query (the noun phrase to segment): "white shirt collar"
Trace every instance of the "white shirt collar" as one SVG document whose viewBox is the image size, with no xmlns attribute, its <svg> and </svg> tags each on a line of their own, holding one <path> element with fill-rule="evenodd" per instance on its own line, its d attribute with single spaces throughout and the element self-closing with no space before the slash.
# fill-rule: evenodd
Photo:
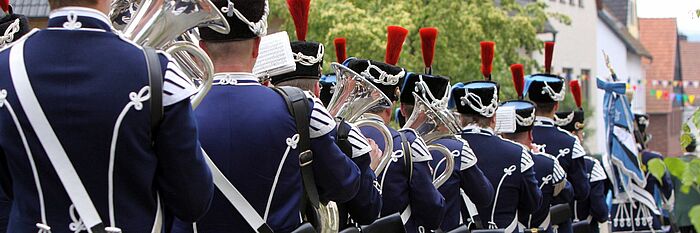
<svg viewBox="0 0 700 233">
<path fill-rule="evenodd" d="M 477 133 L 486 134 L 495 135 L 494 131 L 495 130 L 490 127 L 482 127 L 476 124 L 470 124 L 463 128 L 463 130 L 464 132 L 469 133 Z"/>
<path fill-rule="evenodd" d="M 108 17 L 104 13 L 99 11 L 92 8 L 72 6 L 70 7 L 64 7 L 54 10 L 50 12 L 49 18 L 61 17 L 65 17 L 72 13 L 78 16 L 95 18 L 101 21 L 106 24 L 111 26 L 111 23 Z"/>
<path fill-rule="evenodd" d="M 220 73 L 216 73 L 213 78 L 214 78 L 214 85 L 244 85 L 242 84 L 249 85 L 260 85 L 258 78 L 254 74 L 246 72 L 224 72 Z"/>
<path fill-rule="evenodd" d="M 555 125 L 555 121 L 551 118 L 542 116 L 536 116 L 535 121 L 535 126 L 553 126 Z"/>
</svg>

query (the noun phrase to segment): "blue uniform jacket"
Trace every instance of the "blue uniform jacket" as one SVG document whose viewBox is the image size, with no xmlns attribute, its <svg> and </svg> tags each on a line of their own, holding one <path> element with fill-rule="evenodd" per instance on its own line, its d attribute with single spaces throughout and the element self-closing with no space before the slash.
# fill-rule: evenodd
<svg viewBox="0 0 700 233">
<path fill-rule="evenodd" d="M 282 96 L 273 90 L 260 85 L 251 73 L 222 73 L 215 76 L 215 84 L 207 96 L 195 112 L 200 130 L 200 138 L 203 148 L 217 166 L 275 232 L 291 232 L 301 223 L 299 207 L 303 189 L 300 168 L 297 131 L 294 119 L 291 115 Z M 336 146 L 333 136 L 336 123 L 319 101 L 308 96 L 311 109 L 310 124 L 311 149 L 314 155 L 312 165 L 320 199 L 326 201 L 347 202 L 355 196 L 360 185 L 360 169 Z M 204 217 L 196 222 L 197 233 L 215 232 L 253 232 L 253 230 L 218 190 L 214 195 L 211 207 Z M 172 232 L 192 232 L 193 223 L 176 220 Z"/>
<path fill-rule="evenodd" d="M 560 164 L 567 173 L 567 178 L 573 187 L 576 200 L 585 200 L 588 195 L 590 189 L 590 185 L 587 178 L 583 156 L 585 155 L 585 151 L 580 142 L 575 136 L 566 131 L 556 127 L 552 119 L 538 116 L 532 131 L 533 137 L 533 143 L 544 147 L 543 151 L 557 158 Z"/>
<path fill-rule="evenodd" d="M 484 173 L 496 191 L 494 202 L 486 207 L 478 208 L 479 214 L 484 226 L 506 229 L 506 232 L 517 232 L 518 213 L 524 213 L 529 214 L 535 211 L 540 205 L 542 201 L 542 193 L 539 188 L 535 175 L 533 159 L 528 151 L 520 145 L 495 135 L 492 129 L 468 126 L 462 132 L 461 136 L 468 141 L 478 160 L 477 165 Z"/>
<path fill-rule="evenodd" d="M 591 185 L 591 190 L 588 198 L 583 201 L 574 201 L 574 209 L 576 210 L 574 218 L 580 220 L 591 219 L 591 224 L 597 225 L 598 222 L 607 222 L 609 213 L 606 201 L 607 190 L 604 188 L 607 181 L 607 176 L 600 162 L 594 158 L 589 156 L 585 156 L 585 163 Z"/>
<path fill-rule="evenodd" d="M 440 229 L 447 231 L 457 228 L 460 224 L 460 220 L 461 208 L 463 201 L 460 190 L 460 187 L 476 206 L 484 208 L 491 204 L 495 192 L 487 177 L 483 173 L 476 164 L 477 159 L 468 143 L 460 137 L 446 137 L 435 141 L 434 143 L 442 145 L 452 152 L 455 160 L 455 165 L 451 177 L 438 189 L 445 199 L 446 203 L 445 212 L 445 216 L 441 225 Z M 436 151 L 431 151 L 433 158 L 431 164 L 435 171 L 435 177 L 443 173 L 445 168 L 444 155 Z"/>
<path fill-rule="evenodd" d="M 370 154 L 371 148 L 365 137 L 361 133 L 359 129 L 353 125 L 342 121 L 342 124 L 347 124 L 351 129 L 348 135 L 348 141 L 352 148 L 351 159 L 358 167 L 361 173 L 360 186 L 356 196 L 349 201 L 344 203 L 338 203 L 340 221 L 340 230 L 351 226 L 355 223 L 362 225 L 366 225 L 370 224 L 376 220 L 380 214 L 382 206 L 382 200 L 380 192 L 376 184 L 376 175 L 370 166 L 371 160 Z M 335 138 L 337 136 L 331 135 Z"/>
<path fill-rule="evenodd" d="M 526 228 L 542 228 L 548 231 L 551 226 L 549 212 L 550 206 L 555 197 L 561 195 L 561 192 L 555 194 L 555 186 L 561 186 L 562 182 L 566 182 L 566 174 L 559 164 L 556 158 L 548 154 L 542 153 L 531 153 L 534 163 L 535 175 L 539 183 L 539 187 L 543 196 L 542 203 L 538 209 L 532 214 L 523 213 L 519 213 L 519 222 Z"/>
<path fill-rule="evenodd" d="M 415 134 L 413 130 L 402 130 L 407 139 L 411 152 L 413 164 L 413 170 L 407 172 L 403 157 L 406 153 L 402 149 L 401 138 L 398 131 L 389 128 L 393 137 L 393 158 L 390 164 L 378 178 L 380 184 L 383 204 L 381 215 L 385 216 L 397 213 L 402 213 L 410 204 L 411 210 L 411 216 L 405 224 L 407 232 L 411 233 L 418 232 L 419 227 L 428 230 L 436 229 L 439 227 L 443 217 L 445 202 L 444 198 L 432 184 L 432 178 L 429 163 L 432 158 L 426 147 L 422 139 Z M 366 137 L 374 140 L 380 147 L 383 151 L 384 140 L 375 128 L 367 127 L 360 127 L 361 131 Z M 408 173 L 413 173 L 409 182 Z"/>
<path fill-rule="evenodd" d="M 164 79 L 163 95 L 164 115 L 156 131 L 152 132 L 147 70 L 143 49 L 112 32 L 109 19 L 102 13 L 88 8 L 66 7 L 52 12 L 47 28 L 25 37 L 24 59 L 29 79 L 44 112 L 82 181 L 104 224 L 118 227 L 124 232 L 151 232 L 156 218 L 158 193 L 163 206 L 180 218 L 194 220 L 202 216 L 209 206 L 214 189 L 210 172 L 200 153 L 195 120 L 188 99 L 196 90 L 175 64 L 161 53 L 160 58 Z M 7 160 L 7 166 L 0 166 L 0 174 L 10 174 L 11 186 L 2 185 L 13 203 L 7 232 L 18 233 L 38 232 L 35 224 L 44 222 L 55 233 L 75 232 L 68 225 L 78 221 L 75 211 L 70 211 L 72 203 L 29 123 L 15 93 L 8 66 L 9 53 L 16 45 L 0 52 L 0 92 L 6 92 L 0 102 L 0 161 Z M 108 181 L 111 154 L 114 158 L 113 175 L 114 202 L 109 202 Z M 30 149 L 43 193 L 38 191 L 24 140 Z M 46 221 L 41 218 L 40 195 L 45 199 Z M 114 222 L 110 221 L 110 209 L 114 211 Z M 13 120 L 16 115 L 20 128 Z"/>
</svg>

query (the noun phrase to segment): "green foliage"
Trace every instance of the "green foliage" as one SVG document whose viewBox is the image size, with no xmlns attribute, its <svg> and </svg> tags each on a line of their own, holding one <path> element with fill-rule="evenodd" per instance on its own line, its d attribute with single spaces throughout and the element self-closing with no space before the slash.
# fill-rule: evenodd
<svg viewBox="0 0 700 233">
<path fill-rule="evenodd" d="M 540 51 L 543 46 L 537 35 L 549 17 L 566 23 L 571 21 L 566 16 L 545 12 L 546 3 L 539 1 L 520 6 L 515 0 L 500 0 L 500 7 L 492 0 L 469 0 L 465 1 L 443 0 L 349 0 L 345 1 L 325 0 L 312 0 L 309 21 L 307 40 L 320 42 L 326 45 L 325 68 L 327 73 L 330 62 L 335 62 L 335 53 L 332 42 L 335 37 L 347 37 L 348 56 L 384 61 L 386 40 L 386 27 L 390 25 L 399 25 L 408 29 L 410 33 L 404 46 L 399 65 L 413 72 L 423 72 L 424 67 L 418 30 L 423 27 L 438 27 L 439 32 L 433 68 L 435 74 L 450 76 L 453 83 L 483 79 L 480 70 L 480 41 L 491 40 L 496 42 L 493 79 L 502 85 L 502 99 L 511 99 L 516 97 L 512 84 L 510 72 L 508 68 L 510 64 L 523 63 L 527 70 L 535 71 L 542 70 L 530 56 L 533 52 Z M 293 35 L 294 27 L 285 2 L 281 0 L 272 0 L 270 4 L 273 18 L 282 19 L 282 29 Z"/>
<path fill-rule="evenodd" d="M 666 166 L 671 174 L 672 175 L 676 177 L 682 177 L 686 170 L 688 166 L 688 164 L 684 161 L 678 158 L 672 157 L 668 157 L 664 159 Z"/>
<path fill-rule="evenodd" d="M 693 225 L 696 231 L 696 232 L 700 232 L 700 205 L 695 205 L 691 210 L 689 213 L 689 215 L 691 222 Z"/>
<path fill-rule="evenodd" d="M 647 166 L 649 171 L 660 183 L 662 182 L 662 178 L 666 170 L 666 168 L 662 160 L 657 158 L 655 158 L 648 161 Z"/>
<path fill-rule="evenodd" d="M 691 132 L 689 124 L 693 123 L 694 124 L 696 128 L 700 127 L 700 109 L 695 111 L 691 117 L 687 122 L 683 124 L 682 129 L 681 136 L 680 141 L 681 139 L 681 146 L 684 148 L 689 145 L 692 139 L 693 138 L 697 139 L 700 135 L 698 135 L 699 132 Z"/>
</svg>

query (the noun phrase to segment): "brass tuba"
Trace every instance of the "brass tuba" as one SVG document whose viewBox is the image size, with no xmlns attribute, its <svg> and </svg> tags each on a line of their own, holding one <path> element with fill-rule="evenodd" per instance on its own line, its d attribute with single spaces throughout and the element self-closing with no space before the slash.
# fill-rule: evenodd
<svg viewBox="0 0 700 233">
<path fill-rule="evenodd" d="M 381 132 L 384 142 L 384 149 L 382 158 L 375 172 L 379 176 L 389 164 L 393 150 L 393 138 L 390 131 L 383 123 L 373 120 L 365 119 L 361 118 L 367 111 L 377 106 L 390 108 L 393 102 L 380 90 L 366 79 L 352 70 L 340 64 L 334 62 L 330 66 L 336 74 L 337 83 L 335 87 L 335 91 L 328 105 L 329 112 L 332 116 L 341 117 L 349 122 L 354 124 L 358 127 L 366 126 L 375 128 Z"/>
<path fill-rule="evenodd" d="M 452 113 L 445 108 L 439 108 L 430 104 L 421 96 L 414 92 L 413 94 L 415 101 L 413 112 L 406 122 L 403 128 L 409 128 L 414 130 L 417 134 L 423 138 L 428 146 L 428 151 L 436 151 L 443 154 L 446 165 L 444 172 L 438 176 L 434 178 L 433 183 L 436 188 L 439 187 L 447 181 L 452 174 L 454 163 L 454 154 L 445 147 L 441 145 L 432 143 L 441 138 L 452 136 L 459 132 L 459 127 L 451 117 L 453 117 Z M 443 163 L 440 160 L 439 164 Z"/>
<path fill-rule="evenodd" d="M 129 18 L 129 22 L 123 29 L 124 36 L 139 45 L 152 47 L 163 50 L 172 55 L 176 62 L 198 87 L 198 92 L 191 99 L 193 109 L 199 104 L 211 87 L 213 81 L 214 69 L 213 64 L 205 52 L 195 44 L 188 31 L 197 26 L 210 28 L 220 33 L 228 33 L 230 29 L 228 22 L 214 4 L 209 0 L 142 0 L 138 9 Z M 124 0 L 115 0 L 112 6 L 119 5 L 123 9 L 132 5 Z M 197 66 L 192 57 L 197 57 L 202 67 Z"/>
</svg>

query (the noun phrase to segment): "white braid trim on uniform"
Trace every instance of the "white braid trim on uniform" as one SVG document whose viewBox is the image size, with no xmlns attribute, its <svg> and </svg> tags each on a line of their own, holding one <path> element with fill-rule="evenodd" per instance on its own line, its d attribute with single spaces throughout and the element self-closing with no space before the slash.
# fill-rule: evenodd
<svg viewBox="0 0 700 233">
<path fill-rule="evenodd" d="M 117 226 L 116 228 L 114 198 L 114 168 L 116 153 L 116 146 L 120 127 L 123 120 L 126 115 L 132 107 L 137 111 L 143 110 L 143 102 L 149 100 L 151 95 L 149 86 L 144 86 L 138 92 L 133 92 L 129 93 L 129 98 L 130 100 L 123 109 L 119 115 L 113 129 L 111 145 L 110 146 L 110 157 L 108 171 L 108 197 L 109 209 L 110 227 L 105 228 L 109 232 L 122 232 Z"/>
<path fill-rule="evenodd" d="M 34 159 L 33 155 L 27 141 L 26 136 L 14 110 L 9 102 L 6 98 L 8 93 L 5 89 L 0 89 L 0 108 L 6 107 L 17 129 L 21 139 L 31 167 L 34 180 L 38 194 L 41 216 L 41 223 L 36 223 L 37 228 L 39 228 L 38 233 L 51 233 L 50 228 L 47 223 L 46 212 L 43 191 L 40 181 L 37 168 Z"/>
<path fill-rule="evenodd" d="M 559 126 L 563 126 L 568 124 L 571 123 L 574 117 L 574 111 L 573 111 L 569 113 L 566 118 L 560 118 L 555 114 L 554 118 L 555 122 L 555 124 Z"/>
<path fill-rule="evenodd" d="M 402 68 L 401 70 L 398 74 L 394 75 L 389 74 L 386 72 L 382 70 L 377 66 L 373 65 L 368 59 L 367 64 L 368 62 L 368 67 L 363 71 L 360 74 L 373 81 L 373 82 L 385 85 L 397 85 L 400 79 L 401 78 L 405 76 L 405 72 Z M 371 74 L 370 70 L 373 70 L 381 75 L 378 76 L 380 77 L 376 77 Z"/>
<path fill-rule="evenodd" d="M 397 162 L 398 162 L 399 158 L 401 158 L 405 155 L 404 154 L 403 150 L 397 150 L 392 152 L 390 161 L 394 163 Z M 388 164 L 384 170 L 382 174 L 382 176 L 381 180 L 379 184 L 379 193 L 382 194 L 383 189 L 386 176 L 390 167 L 390 164 Z"/>
<path fill-rule="evenodd" d="M 419 81 L 416 81 L 414 91 L 422 96 L 425 100 L 429 101 L 430 105 L 434 108 L 439 110 L 447 108 L 451 95 L 450 87 L 449 84 L 446 88 L 446 94 L 438 99 L 434 95 L 430 90 L 427 84 L 423 79 L 423 75 L 419 75 Z"/>
<path fill-rule="evenodd" d="M 274 195 L 281 171 L 291 149 L 296 149 L 298 144 L 300 135 L 295 133 L 292 137 L 286 139 L 287 147 L 279 165 L 272 185 L 271 191 L 269 195 L 264 214 L 263 218 L 266 222 L 268 217 L 270 206 Z"/>
<path fill-rule="evenodd" d="M 0 47 L 5 45 L 14 41 L 14 36 L 20 29 L 20 19 L 18 18 L 19 19 L 15 19 L 13 23 L 11 23 L 5 31 L 3 36 L 0 36 Z"/>
<path fill-rule="evenodd" d="M 532 112 L 529 117 L 525 118 L 517 114 L 515 115 L 516 117 L 517 124 L 521 126 L 532 126 L 535 120 L 535 109 L 533 108 Z"/>
<path fill-rule="evenodd" d="M 323 58 L 324 54 L 324 48 L 323 44 L 319 44 L 318 52 L 317 52 L 316 56 L 307 56 L 300 52 L 293 54 L 294 60 L 297 63 L 306 66 L 312 66 L 321 62 Z"/>
<path fill-rule="evenodd" d="M 562 101 L 564 100 L 566 92 L 565 93 L 566 87 L 563 83 L 562 85 L 562 89 L 558 93 L 553 90 L 548 84 L 545 80 L 543 89 L 541 93 L 544 94 L 548 94 L 550 98 L 557 102 Z"/>
<path fill-rule="evenodd" d="M 241 22 L 245 23 L 254 34 L 261 37 L 267 35 L 267 30 L 268 24 L 267 19 L 270 11 L 269 6 L 268 0 L 265 0 L 264 12 L 260 20 L 256 22 L 251 22 L 239 11 L 234 7 L 234 3 L 230 0 L 226 0 L 228 1 L 228 5 L 224 7 L 221 7 L 221 11 L 226 14 L 227 17 L 232 17 L 235 15 Z"/>
<path fill-rule="evenodd" d="M 489 105 L 484 106 L 480 96 L 474 93 L 469 92 L 469 90 L 465 88 L 465 96 L 460 97 L 460 102 L 462 106 L 469 105 L 472 109 L 476 111 L 485 117 L 492 117 L 495 113 L 498 106 L 498 100 L 497 89 L 495 86 L 491 102 Z M 475 101 L 477 106 L 474 105 L 470 99 Z"/>
<path fill-rule="evenodd" d="M 489 228 L 490 229 L 498 229 L 498 227 L 494 221 L 495 210 L 497 205 L 498 199 L 500 193 L 500 189 L 506 177 L 512 175 L 515 170 L 517 169 L 517 165 L 511 165 L 510 167 L 506 168 L 503 169 L 504 174 L 500 180 L 496 190 L 496 195 L 495 193 L 494 201 L 491 213 L 491 217 L 489 221 L 488 220 Z M 514 217 L 517 218 L 517 215 Z"/>
</svg>

